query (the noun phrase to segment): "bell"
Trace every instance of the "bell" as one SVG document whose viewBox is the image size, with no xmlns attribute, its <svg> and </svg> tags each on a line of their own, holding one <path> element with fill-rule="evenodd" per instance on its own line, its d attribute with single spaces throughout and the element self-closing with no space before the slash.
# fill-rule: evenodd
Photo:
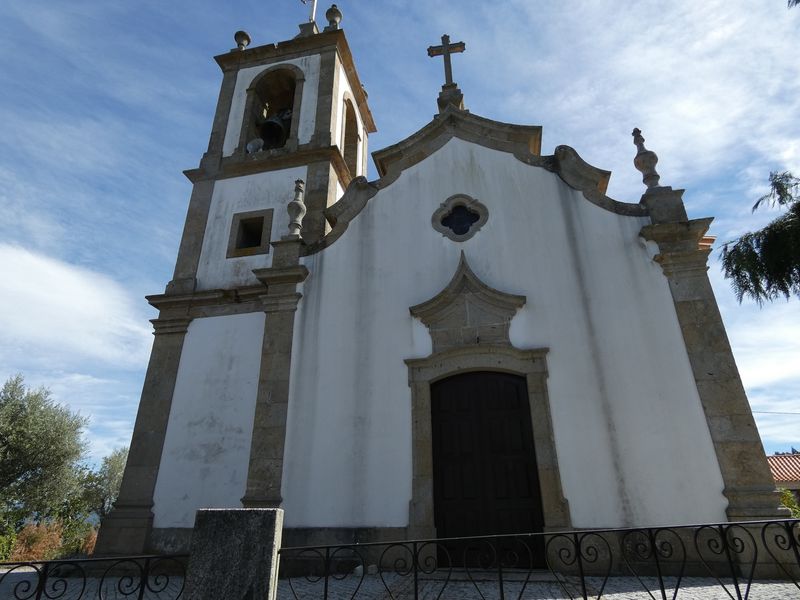
<svg viewBox="0 0 800 600">
<path fill-rule="evenodd" d="M 264 142 L 263 149 L 271 149 L 283 147 L 288 139 L 291 125 L 291 110 L 286 109 L 279 112 L 266 120 L 260 127 L 260 137 Z"/>
</svg>

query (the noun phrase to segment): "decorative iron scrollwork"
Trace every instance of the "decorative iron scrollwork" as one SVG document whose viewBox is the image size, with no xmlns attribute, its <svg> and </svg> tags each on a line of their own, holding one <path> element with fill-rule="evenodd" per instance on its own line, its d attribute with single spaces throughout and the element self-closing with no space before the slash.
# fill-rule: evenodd
<svg viewBox="0 0 800 600">
<path fill-rule="evenodd" d="M 778 520 L 686 526 L 553 532 L 360 544 L 317 548 L 281 548 L 282 565 L 311 552 L 323 567 L 314 580 L 321 584 L 303 593 L 288 580 L 296 599 L 329 598 L 385 597 L 390 599 L 495 598 L 527 598 L 542 593 L 551 598 L 553 586 L 559 586 L 566 598 L 599 599 L 607 593 L 630 592 L 633 596 L 676 600 L 687 585 L 687 577 L 705 577 L 705 585 L 719 587 L 726 597 L 743 600 L 760 595 L 757 578 L 770 580 L 770 597 L 795 597 L 794 589 L 800 589 L 796 574 L 800 571 L 800 520 Z M 537 588 L 531 576 L 542 563 L 550 573 L 549 591 Z M 360 569 L 330 559 L 343 549 L 360 558 Z M 333 582 L 340 582 L 345 593 L 331 591 Z"/>
<path fill-rule="evenodd" d="M 178 600 L 183 594 L 185 578 L 185 566 L 188 556 L 138 556 L 94 559 L 42 561 L 0 564 L 0 597 L 16 600 L 80 600 L 89 599 L 110 600 L 127 599 Z"/>
</svg>

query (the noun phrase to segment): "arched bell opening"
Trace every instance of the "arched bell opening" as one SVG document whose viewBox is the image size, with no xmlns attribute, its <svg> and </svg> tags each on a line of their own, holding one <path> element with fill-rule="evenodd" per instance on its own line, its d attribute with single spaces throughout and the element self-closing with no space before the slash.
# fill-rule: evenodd
<svg viewBox="0 0 800 600">
<path fill-rule="evenodd" d="M 303 80 L 302 71 L 291 65 L 283 65 L 264 72 L 254 80 L 247 92 L 246 110 L 239 147 L 249 154 L 261 151 L 283 148 L 290 144 L 296 147 L 301 93 Z"/>
<path fill-rule="evenodd" d="M 347 98 L 344 102 L 344 125 L 343 140 L 342 144 L 343 148 L 343 157 L 352 177 L 360 175 L 357 171 L 358 163 L 358 149 L 359 143 L 358 124 L 355 110 L 351 101 Z"/>
</svg>

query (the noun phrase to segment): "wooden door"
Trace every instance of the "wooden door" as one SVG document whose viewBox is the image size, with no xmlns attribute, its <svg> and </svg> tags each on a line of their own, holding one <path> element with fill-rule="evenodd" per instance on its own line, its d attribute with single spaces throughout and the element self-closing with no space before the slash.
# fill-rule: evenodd
<svg viewBox="0 0 800 600">
<path fill-rule="evenodd" d="M 438 537 L 462 537 L 518 533 L 542 532 L 543 516 L 526 380 L 522 377 L 498 372 L 474 372 L 453 376 L 435 383 L 431 387 L 433 461 L 434 465 L 434 519 Z M 464 564 L 464 551 L 454 547 L 454 552 L 462 556 L 450 558 L 455 564 Z M 541 560 L 534 560 L 518 566 L 538 565 Z"/>
</svg>

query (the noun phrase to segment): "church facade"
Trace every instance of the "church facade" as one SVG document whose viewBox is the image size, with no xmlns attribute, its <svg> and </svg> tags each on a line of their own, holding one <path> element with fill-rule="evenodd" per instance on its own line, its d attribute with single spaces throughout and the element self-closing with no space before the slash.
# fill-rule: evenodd
<svg viewBox="0 0 800 600">
<path fill-rule="evenodd" d="M 373 154 L 380 178 L 367 181 L 367 137 L 376 128 L 335 7 L 323 32 L 309 22 L 292 41 L 251 48 L 245 33 L 237 33 L 238 48 L 215 58 L 224 74 L 209 145 L 197 169 L 185 172 L 194 185 L 173 279 L 150 302 L 160 313 L 120 496 L 100 530 L 99 554 L 187 550 L 197 508 L 282 507 L 285 511 L 284 543 L 291 545 L 756 519 L 778 515 L 778 498 L 706 273 L 711 219 L 688 220 L 679 191 L 659 184 L 654 155 L 636 130 L 636 163 L 648 187 L 638 203 L 618 202 L 605 194 L 609 173 L 587 164 L 567 145 L 541 155 L 541 128 L 496 122 L 467 112 L 449 69 L 449 38 L 428 54 L 445 54 L 448 68 L 436 118 L 409 138 Z"/>
</svg>

